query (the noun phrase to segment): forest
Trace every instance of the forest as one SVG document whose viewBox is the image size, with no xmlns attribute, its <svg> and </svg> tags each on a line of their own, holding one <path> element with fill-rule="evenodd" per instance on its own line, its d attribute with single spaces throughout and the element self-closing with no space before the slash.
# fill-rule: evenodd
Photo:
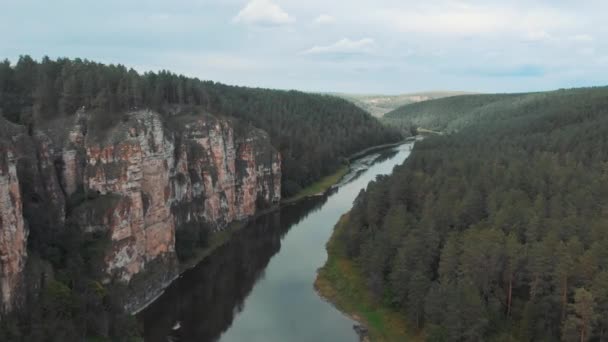
<svg viewBox="0 0 608 342">
<path fill-rule="evenodd" d="M 412 330 L 421 331 L 428 341 L 607 341 L 608 334 L 608 88 L 586 88 L 524 95 L 481 95 L 457 97 L 414 104 L 412 109 L 402 108 L 401 113 L 416 113 L 414 123 L 449 132 L 417 143 L 411 157 L 390 176 L 380 177 L 357 197 L 343 233 L 336 238 L 345 246 L 348 258 L 357 262 L 366 279 L 366 285 L 378 301 L 400 312 L 410 323 Z M 428 119 L 421 113 L 433 113 Z"/>
<path fill-rule="evenodd" d="M 337 170 L 351 154 L 371 146 L 398 141 L 402 137 L 397 131 L 384 126 L 368 113 L 345 100 L 330 95 L 317 95 L 300 92 L 230 86 L 174 74 L 168 71 L 138 73 L 121 65 L 106 65 L 86 60 L 61 58 L 54 60 L 47 57 L 37 61 L 28 56 L 22 56 L 13 65 L 8 59 L 0 63 L 0 114 L 12 122 L 35 127 L 41 123 L 62 116 L 73 115 L 80 109 L 85 109 L 91 116 L 91 121 L 102 128 L 108 128 L 120 121 L 125 112 L 145 108 L 155 110 L 166 116 L 188 113 L 206 112 L 214 115 L 237 118 L 244 126 L 251 125 L 262 129 L 270 134 L 273 145 L 281 152 L 283 160 L 283 196 L 291 196 L 320 178 Z"/>
</svg>

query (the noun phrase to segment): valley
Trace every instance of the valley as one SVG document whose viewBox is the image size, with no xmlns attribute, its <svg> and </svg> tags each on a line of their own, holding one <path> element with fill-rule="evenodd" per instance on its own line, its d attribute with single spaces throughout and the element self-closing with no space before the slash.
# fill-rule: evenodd
<svg viewBox="0 0 608 342">
<path fill-rule="evenodd" d="M 224 341 L 399 340 L 468 341 L 605 340 L 608 311 L 606 204 L 607 116 L 607 89 L 603 87 L 511 94 L 437 93 L 386 99 L 366 97 L 344 99 L 331 95 L 231 86 L 187 77 L 166 71 L 140 73 L 120 65 L 107 65 L 80 59 L 35 60 L 22 55 L 16 63 L 0 63 L 0 270 L 0 340 L 40 341 L 51 335 L 54 341 Z M 380 109 L 390 111 L 379 119 L 368 113 Z"/>
</svg>

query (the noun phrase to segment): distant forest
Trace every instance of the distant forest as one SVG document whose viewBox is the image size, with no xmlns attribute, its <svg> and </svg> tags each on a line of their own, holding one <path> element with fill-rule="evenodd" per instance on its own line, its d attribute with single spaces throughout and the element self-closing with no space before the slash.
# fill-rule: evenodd
<svg viewBox="0 0 608 342">
<path fill-rule="evenodd" d="M 174 74 L 168 71 L 139 73 L 120 65 L 106 65 L 80 59 L 60 59 L 52 60 L 45 56 L 39 63 L 28 56 L 23 56 L 13 65 L 7 60 L 0 63 L 0 114 L 15 123 L 33 126 L 60 116 L 73 115 L 83 107 L 91 116 L 91 122 L 101 128 L 108 128 L 117 123 L 125 112 L 143 108 L 151 109 L 166 115 L 174 115 L 184 112 L 204 111 L 218 116 L 235 117 L 243 123 L 263 129 L 270 134 L 273 145 L 281 152 L 283 159 L 283 196 L 291 196 L 321 177 L 336 171 L 349 155 L 370 146 L 397 141 L 402 137 L 397 131 L 384 126 L 363 110 L 344 100 L 332 96 L 316 95 L 295 91 L 284 91 L 230 86 Z"/>
<path fill-rule="evenodd" d="M 485 118 L 488 114 L 492 116 L 509 115 L 513 114 L 513 109 L 517 106 L 523 110 L 532 110 L 531 106 L 526 106 L 527 103 L 536 103 L 544 97 L 551 96 L 554 92 L 542 92 L 538 93 L 503 94 L 473 95 L 468 95 L 445 98 L 403 106 L 385 115 L 381 120 L 387 125 L 398 129 L 407 134 L 415 134 L 418 128 L 428 129 L 441 132 L 452 132 L 475 123 L 479 119 Z M 585 90 L 569 90 L 570 96 L 575 92 Z M 557 91 L 559 97 L 559 92 L 563 91 Z"/>
<path fill-rule="evenodd" d="M 429 138 L 417 144 L 410 158 L 390 176 L 380 177 L 359 195 L 349 216 L 344 233 L 338 237 L 346 247 L 348 256 L 359 263 L 371 290 L 378 300 L 402 312 L 412 326 L 422 329 L 429 341 L 608 341 L 608 88 L 588 88 L 532 94 L 463 96 L 415 104 L 398 110 L 412 123 L 453 133 Z"/>
</svg>

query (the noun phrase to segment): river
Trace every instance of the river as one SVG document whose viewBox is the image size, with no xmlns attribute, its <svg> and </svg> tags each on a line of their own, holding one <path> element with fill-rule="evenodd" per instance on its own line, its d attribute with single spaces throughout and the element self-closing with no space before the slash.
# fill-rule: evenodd
<svg viewBox="0 0 608 342">
<path fill-rule="evenodd" d="M 325 246 L 339 217 L 350 209 L 357 194 L 379 175 L 390 174 L 395 166 L 402 163 L 408 156 L 413 145 L 411 142 L 369 155 L 353 162 L 351 171 L 342 182 L 326 195 L 304 200 L 258 218 L 236 233 L 230 241 L 218 249 L 194 268 L 186 272 L 166 289 L 165 293 L 138 315 L 138 319 L 143 324 L 145 342 L 168 341 L 276 342 L 297 341 L 308 342 L 313 341 L 354 342 L 359 339 L 353 328 L 354 322 L 318 296 L 313 287 L 317 269 L 325 263 L 327 256 Z"/>
</svg>

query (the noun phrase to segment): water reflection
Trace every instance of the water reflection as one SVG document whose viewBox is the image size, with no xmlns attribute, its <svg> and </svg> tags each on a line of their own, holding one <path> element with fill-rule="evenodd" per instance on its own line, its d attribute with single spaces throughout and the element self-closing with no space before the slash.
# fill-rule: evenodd
<svg viewBox="0 0 608 342">
<path fill-rule="evenodd" d="M 236 233 L 230 241 L 216 251 L 193 269 L 183 274 L 181 278 L 170 286 L 163 295 L 139 315 L 139 320 L 144 323 L 144 333 L 145 341 L 215 341 L 232 324 L 235 314 L 242 310 L 244 301 L 257 281 L 264 276 L 264 271 L 271 257 L 280 251 L 282 238 L 290 228 L 309 215 L 320 209 L 327 200 L 327 195 L 301 201 L 270 214 L 260 217 Z"/>
<path fill-rule="evenodd" d="M 317 269 L 326 261 L 325 244 L 340 216 L 351 208 L 353 200 L 362 189 L 379 175 L 389 173 L 408 156 L 412 144 L 410 143 L 366 156 L 352 163 L 352 171 L 328 195 L 303 201 L 257 219 L 235 234 L 231 241 L 217 250 L 195 268 L 187 272 L 170 286 L 164 294 L 138 316 L 144 327 L 145 341 L 217 341 L 228 342 L 255 341 L 274 342 L 295 341 L 302 342 L 315 341 L 354 342 L 358 337 L 352 329 L 353 321 L 319 298 L 312 286 Z"/>
</svg>

